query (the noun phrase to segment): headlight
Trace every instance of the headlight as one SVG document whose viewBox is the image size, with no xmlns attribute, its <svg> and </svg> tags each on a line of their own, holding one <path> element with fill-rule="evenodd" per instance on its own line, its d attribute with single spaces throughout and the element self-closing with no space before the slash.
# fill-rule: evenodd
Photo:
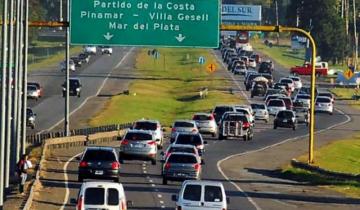
<svg viewBox="0 0 360 210">
<path fill-rule="evenodd" d="M 62 87 L 63 91 L 66 91 L 66 88 L 63 87 L 63 89 Z"/>
<path fill-rule="evenodd" d="M 76 91 L 79 92 L 80 90 L 80 88 L 76 88 Z"/>
</svg>

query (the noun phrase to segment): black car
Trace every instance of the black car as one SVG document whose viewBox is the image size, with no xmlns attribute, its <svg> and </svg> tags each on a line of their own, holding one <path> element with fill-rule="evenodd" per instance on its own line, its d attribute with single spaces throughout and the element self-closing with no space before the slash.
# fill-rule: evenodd
<svg viewBox="0 0 360 210">
<path fill-rule="evenodd" d="M 70 78 L 69 81 L 69 95 L 72 96 L 76 96 L 80 97 L 82 84 L 81 85 L 80 79 L 76 78 Z M 64 82 L 62 86 L 63 88 L 63 97 L 67 96 L 66 95 L 66 83 Z"/>
<path fill-rule="evenodd" d="M 73 61 L 75 65 L 75 67 L 81 67 L 82 63 L 82 59 L 78 57 L 72 57 L 69 59 L 73 60 Z"/>
<path fill-rule="evenodd" d="M 234 106 L 228 105 L 219 105 L 221 106 L 216 106 L 212 112 L 212 114 L 214 117 L 217 124 L 219 124 L 220 121 L 222 117 L 225 112 L 234 111 L 235 111 L 235 110 Z"/>
<path fill-rule="evenodd" d="M 251 98 L 253 98 L 255 96 L 261 96 L 259 95 L 264 96 L 266 94 L 268 87 L 266 83 L 262 82 L 254 82 L 254 83 L 251 89 Z"/>
<path fill-rule="evenodd" d="M 273 64 L 271 62 L 265 61 L 261 63 L 258 70 L 259 73 L 263 73 L 272 74 L 273 70 Z"/>
<path fill-rule="evenodd" d="M 79 157 L 80 162 L 78 168 L 78 181 L 82 183 L 84 179 L 94 178 L 95 179 L 108 179 L 116 181 L 114 182 L 119 182 L 120 169 L 120 165 L 118 157 L 115 149 L 111 147 L 87 147 L 83 154 L 80 159 Z"/>
<path fill-rule="evenodd" d="M 276 128 L 279 127 L 291 128 L 294 130 L 296 130 L 296 127 L 297 121 L 295 112 L 291 110 L 282 110 L 284 111 L 279 111 L 276 115 L 276 116 L 274 120 L 274 129 L 278 129 Z"/>
<path fill-rule="evenodd" d="M 26 113 L 26 125 L 32 129 L 36 128 L 35 127 L 35 123 L 36 115 L 31 108 L 27 108 Z"/>
<path fill-rule="evenodd" d="M 80 53 L 78 56 L 78 57 L 81 61 L 83 63 L 88 63 L 90 60 L 91 55 L 87 53 Z"/>
<path fill-rule="evenodd" d="M 246 91 L 249 91 L 252 86 L 253 80 L 257 77 L 262 76 L 259 74 L 250 74 L 246 79 L 245 83 Z"/>
</svg>

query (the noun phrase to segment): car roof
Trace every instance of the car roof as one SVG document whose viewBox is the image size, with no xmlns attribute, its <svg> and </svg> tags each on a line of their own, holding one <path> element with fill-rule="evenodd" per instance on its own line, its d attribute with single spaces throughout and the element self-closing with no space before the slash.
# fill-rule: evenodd
<svg viewBox="0 0 360 210">
<path fill-rule="evenodd" d="M 135 121 L 135 123 L 140 122 L 146 122 L 155 123 L 159 123 L 159 121 L 157 120 L 150 120 L 146 119 L 143 119 Z"/>
<path fill-rule="evenodd" d="M 176 120 L 175 119 L 174 124 L 177 122 L 185 122 L 194 123 L 195 125 L 195 121 L 193 120 Z"/>
<path fill-rule="evenodd" d="M 193 145 L 187 144 L 170 144 L 169 147 L 185 148 L 197 148 Z"/>
<path fill-rule="evenodd" d="M 198 112 L 200 113 L 196 113 L 193 115 L 203 115 L 210 116 L 212 114 L 210 113 Z"/>
<path fill-rule="evenodd" d="M 98 187 L 103 187 L 110 188 L 108 187 L 115 188 L 123 188 L 123 185 L 120 183 L 113 182 L 99 181 L 90 181 L 86 182 L 83 182 L 81 186 L 81 188 Z"/>
<path fill-rule="evenodd" d="M 207 185 L 218 186 L 223 188 L 223 184 L 221 182 L 217 181 L 212 181 L 196 180 L 185 180 L 182 185 L 185 186 L 183 185 L 192 184 L 203 185 Z"/>
<path fill-rule="evenodd" d="M 197 155 L 193 153 L 181 152 L 175 152 L 171 153 L 169 157 L 171 157 L 173 155 L 184 155 L 197 157 Z"/>
<path fill-rule="evenodd" d="M 141 130 L 135 129 L 131 129 L 126 132 L 128 133 L 139 133 L 148 134 L 152 135 L 152 132 L 148 130 Z"/>
<path fill-rule="evenodd" d="M 85 150 L 101 150 L 108 151 L 112 151 L 115 149 L 113 147 L 99 146 L 90 146 L 85 148 L 87 149 Z"/>
</svg>

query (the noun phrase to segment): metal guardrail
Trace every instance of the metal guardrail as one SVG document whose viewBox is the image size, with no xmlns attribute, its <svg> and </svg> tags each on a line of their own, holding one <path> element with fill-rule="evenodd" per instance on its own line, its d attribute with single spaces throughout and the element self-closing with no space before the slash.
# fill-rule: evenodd
<svg viewBox="0 0 360 210">
<path fill-rule="evenodd" d="M 84 128 L 71 130 L 70 133 L 71 136 L 81 135 L 85 135 L 86 136 L 92 134 L 103 132 L 117 131 L 118 130 L 129 128 L 132 126 L 132 123 L 127 123 L 123 124 L 119 124 L 107 125 L 96 127 Z M 60 131 L 56 132 L 40 133 L 29 135 L 27 135 L 26 140 L 27 145 L 39 145 L 43 144 L 46 139 L 57 138 L 62 137 L 66 137 L 65 132 L 63 131 Z"/>
</svg>

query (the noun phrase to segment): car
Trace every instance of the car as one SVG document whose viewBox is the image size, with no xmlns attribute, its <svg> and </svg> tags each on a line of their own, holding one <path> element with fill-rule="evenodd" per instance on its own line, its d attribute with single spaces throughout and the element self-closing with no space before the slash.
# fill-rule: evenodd
<svg viewBox="0 0 360 210">
<path fill-rule="evenodd" d="M 71 57 L 70 59 L 74 62 L 75 66 L 76 67 L 81 67 L 82 65 L 82 61 L 79 57 L 75 56 Z"/>
<path fill-rule="evenodd" d="M 268 88 L 265 95 L 263 99 L 266 100 L 266 98 L 270 95 L 275 95 L 280 94 L 286 96 L 287 94 L 287 92 L 281 89 Z"/>
<path fill-rule="evenodd" d="M 234 69 L 233 68 L 237 65 L 241 63 L 239 62 L 243 62 L 237 57 L 233 57 L 230 62 L 227 69 L 230 71 Z"/>
<path fill-rule="evenodd" d="M 243 60 L 245 64 L 248 68 L 249 64 L 249 57 L 247 56 L 241 56 L 240 59 L 242 62 Z"/>
<path fill-rule="evenodd" d="M 280 97 L 277 99 L 280 99 L 284 101 L 285 103 L 286 109 L 288 110 L 292 110 L 293 109 L 293 105 L 292 100 L 290 97 Z"/>
<path fill-rule="evenodd" d="M 301 89 L 302 85 L 302 82 L 300 77 L 291 75 L 288 77 L 293 80 L 295 89 Z"/>
<path fill-rule="evenodd" d="M 287 84 L 287 85 L 291 92 L 293 92 L 295 89 L 295 85 L 293 80 L 289 78 L 281 78 L 279 81 L 279 83 L 283 84 Z"/>
<path fill-rule="evenodd" d="M 120 143 L 120 150 L 119 154 L 120 158 L 120 163 L 124 163 L 124 160 L 138 160 L 151 161 L 152 165 L 156 165 L 157 151 L 157 144 L 153 134 L 149 131 L 139 130 L 130 130 L 126 132 L 126 133 Z"/>
<path fill-rule="evenodd" d="M 228 204 L 230 201 L 230 199 L 226 197 L 225 189 L 222 183 L 218 181 L 189 180 L 187 180 L 182 183 L 181 189 L 178 195 L 172 195 L 172 200 L 176 202 L 176 209 L 197 210 L 224 210 L 228 209 Z"/>
<path fill-rule="evenodd" d="M 244 115 L 243 113 L 235 112 L 228 112 L 224 113 L 220 122 L 219 129 L 219 135 L 218 139 L 221 140 L 226 139 L 229 137 L 238 137 L 243 138 L 244 141 L 251 140 L 253 137 L 253 125 L 250 120 L 248 116 Z"/>
<path fill-rule="evenodd" d="M 89 54 L 94 55 L 97 53 L 97 49 L 96 46 L 89 45 L 84 47 L 84 52 Z"/>
<path fill-rule="evenodd" d="M 260 103 L 252 103 L 251 106 L 253 110 L 255 113 L 255 120 L 263 120 L 267 123 L 269 120 L 269 114 L 267 108 L 268 107 L 264 104 Z"/>
<path fill-rule="evenodd" d="M 27 108 L 26 111 L 26 125 L 32 129 L 36 128 L 35 127 L 36 114 L 35 114 L 31 108 Z"/>
<path fill-rule="evenodd" d="M 190 153 L 174 152 L 167 158 L 162 169 L 162 183 L 166 186 L 169 180 L 174 181 L 182 181 L 192 179 L 198 180 L 201 178 L 202 166 L 203 162 L 202 162 L 200 157 Z"/>
<path fill-rule="evenodd" d="M 302 101 L 295 101 L 293 104 L 293 110 L 296 114 L 296 116 L 298 123 L 305 123 L 307 127 L 308 126 L 310 117 L 309 106 Z"/>
<path fill-rule="evenodd" d="M 260 74 L 256 73 L 257 74 L 252 74 L 248 75 L 248 76 L 245 80 L 245 85 L 246 91 L 249 91 L 252 86 L 253 82 L 253 80 L 257 77 L 261 76 Z"/>
<path fill-rule="evenodd" d="M 74 61 L 70 59 L 69 62 L 69 70 L 74 72 L 76 69 L 76 67 Z M 62 61 L 61 63 L 60 61 L 60 67 L 61 71 L 66 71 L 66 61 Z"/>
<path fill-rule="evenodd" d="M 216 122 L 214 116 L 210 113 L 195 113 L 193 116 L 192 121 L 193 119 L 196 123 L 200 133 L 203 134 L 211 134 L 213 138 L 214 137 L 217 136 L 217 130 L 218 130 Z"/>
<path fill-rule="evenodd" d="M 259 66 L 258 73 L 265 73 L 272 74 L 273 70 L 274 70 L 273 63 L 270 61 L 265 61 L 261 62 Z"/>
<path fill-rule="evenodd" d="M 255 60 L 257 64 L 261 63 L 261 56 L 258 54 L 253 54 L 250 56 L 250 60 L 251 59 Z"/>
<path fill-rule="evenodd" d="M 199 130 L 194 120 L 176 120 L 171 127 L 170 143 L 173 143 L 178 133 L 191 133 L 195 134 L 199 132 Z"/>
<path fill-rule="evenodd" d="M 102 54 L 106 54 L 111 55 L 113 51 L 112 47 L 108 46 L 102 46 L 100 47 L 101 51 Z"/>
<path fill-rule="evenodd" d="M 325 112 L 330 114 L 331 116 L 333 113 L 333 103 L 331 99 L 332 98 L 321 96 L 317 96 L 315 102 L 315 112 Z"/>
<path fill-rule="evenodd" d="M 311 108 L 310 107 L 311 96 L 308 94 L 296 94 L 294 101 L 299 101 L 303 102 L 303 103 L 307 108 Z"/>
<path fill-rule="evenodd" d="M 29 98 L 37 100 L 40 98 L 40 89 L 36 88 L 38 87 L 34 85 L 29 85 L 28 83 L 27 88 L 27 98 Z"/>
<path fill-rule="evenodd" d="M 265 96 L 266 92 L 268 88 L 268 85 L 266 81 L 255 81 L 254 79 L 251 89 L 251 98 L 253 98 L 255 96 Z M 260 78 L 259 76 L 258 78 Z"/>
<path fill-rule="evenodd" d="M 306 94 L 311 95 L 311 90 L 310 86 L 305 86 L 301 87 L 298 93 L 301 94 Z M 315 96 L 317 96 L 319 92 L 318 91 L 316 87 L 315 88 Z"/>
<path fill-rule="evenodd" d="M 191 133 L 178 133 L 176 137 L 173 143 L 173 144 L 184 145 L 191 145 L 195 146 L 198 150 L 199 155 L 203 155 L 205 151 L 205 146 L 207 143 L 207 141 L 204 141 L 200 133 L 193 134 Z"/>
<path fill-rule="evenodd" d="M 132 129 L 139 130 L 144 130 L 149 131 L 153 134 L 157 144 L 158 149 L 161 149 L 163 146 L 164 140 L 164 136 L 163 131 L 164 133 L 165 129 L 163 129 L 159 121 L 155 120 L 139 120 L 135 122 L 132 128 Z"/>
<path fill-rule="evenodd" d="M 86 53 L 80 53 L 78 56 L 78 57 L 82 62 L 83 63 L 89 63 L 91 55 L 90 57 L 90 54 Z"/>
<path fill-rule="evenodd" d="M 213 109 L 212 114 L 214 117 L 217 124 L 219 124 L 220 121 L 224 113 L 230 111 L 235 111 L 234 105 L 219 105 L 217 106 Z"/>
<path fill-rule="evenodd" d="M 71 96 L 75 96 L 80 97 L 81 95 L 81 91 L 82 85 L 79 78 L 69 78 L 69 95 Z M 66 82 L 64 82 L 62 86 L 63 90 L 62 88 L 63 97 L 66 97 Z"/>
<path fill-rule="evenodd" d="M 36 86 L 39 91 L 39 97 L 40 99 L 43 95 L 43 87 L 39 84 L 41 83 L 35 82 L 27 82 L 27 85 L 31 85 Z"/>
<path fill-rule="evenodd" d="M 329 92 L 320 92 L 316 95 L 319 96 L 329 97 L 331 100 L 333 104 L 335 102 L 335 98 L 333 94 Z"/>
<path fill-rule="evenodd" d="M 79 191 L 77 195 L 77 199 L 72 198 L 70 201 L 71 204 L 76 205 L 76 210 L 98 209 L 117 210 L 120 208 L 121 210 L 125 210 L 132 205 L 132 201 L 127 201 L 123 186 L 121 183 L 117 183 L 97 181 L 93 181 L 91 182 L 86 182 L 82 184 Z"/>
<path fill-rule="evenodd" d="M 109 147 L 100 147 L 96 146 L 94 147 L 87 147 L 80 158 L 76 158 L 80 161 L 78 167 L 78 181 L 83 183 L 83 180 L 92 178 L 97 179 L 108 179 L 116 181 L 114 182 L 119 182 L 120 170 L 120 164 L 117 153 L 115 148 Z"/>
<path fill-rule="evenodd" d="M 265 104 L 268 104 L 271 99 L 277 99 L 281 97 L 286 97 L 286 95 L 282 94 L 271 94 L 273 95 L 268 95 L 265 99 Z"/>
<path fill-rule="evenodd" d="M 162 162 L 163 162 L 169 157 L 171 153 L 176 152 L 190 153 L 194 154 L 198 156 L 200 156 L 196 147 L 196 146 L 189 144 L 170 144 L 166 150 L 167 151 L 163 152 L 160 153 L 162 157 Z"/>
<path fill-rule="evenodd" d="M 245 74 L 247 70 L 246 66 L 238 65 L 237 66 L 236 65 L 233 71 L 233 72 L 235 75 L 240 74 L 241 75 L 245 75 Z"/>
<path fill-rule="evenodd" d="M 291 110 L 282 110 L 278 112 L 277 112 L 276 116 L 274 120 L 274 127 L 272 128 L 276 129 L 279 127 L 291 128 L 294 130 L 296 130 L 297 121 L 295 112 Z"/>
<path fill-rule="evenodd" d="M 280 99 L 270 99 L 268 103 L 267 102 L 267 106 L 269 114 L 274 116 L 278 113 L 277 112 L 281 111 L 286 110 L 286 106 L 284 101 Z"/>
<path fill-rule="evenodd" d="M 254 68 L 255 69 L 257 65 L 256 60 L 253 59 L 249 59 L 249 65 L 248 63 L 249 68 Z"/>
</svg>

